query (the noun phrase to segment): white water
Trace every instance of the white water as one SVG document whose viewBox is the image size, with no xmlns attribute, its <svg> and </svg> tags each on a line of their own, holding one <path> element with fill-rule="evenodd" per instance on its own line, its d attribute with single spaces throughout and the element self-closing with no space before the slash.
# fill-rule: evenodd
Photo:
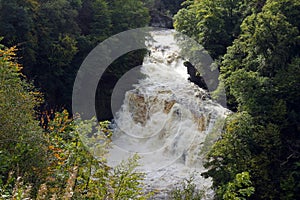
<svg viewBox="0 0 300 200">
<path fill-rule="evenodd" d="M 141 157 L 140 161 L 142 165 L 139 170 L 146 172 L 145 189 L 150 190 L 156 189 L 161 192 L 154 199 L 165 199 L 167 192 L 179 182 L 180 182 L 194 173 L 196 183 L 199 189 L 206 191 L 207 195 L 206 200 L 211 198 L 212 192 L 209 188 L 211 185 L 211 180 L 202 178 L 199 174 L 204 171 L 203 164 L 203 155 L 200 155 L 201 149 L 207 135 L 212 131 L 217 119 L 225 117 L 227 110 L 221 106 L 209 100 L 206 92 L 188 81 L 187 68 L 183 65 L 183 61 L 179 56 L 179 49 L 173 37 L 174 32 L 170 31 L 161 31 L 159 32 L 153 32 L 152 35 L 155 41 L 147 44 L 151 53 L 144 61 L 141 71 L 145 76 L 138 84 L 134 85 L 134 89 L 126 92 L 125 99 L 121 109 L 114 118 L 118 127 L 114 130 L 113 139 L 113 146 L 110 151 L 108 160 L 110 165 L 114 166 L 118 164 L 121 160 L 125 160 L 134 153 L 138 153 Z"/>
</svg>

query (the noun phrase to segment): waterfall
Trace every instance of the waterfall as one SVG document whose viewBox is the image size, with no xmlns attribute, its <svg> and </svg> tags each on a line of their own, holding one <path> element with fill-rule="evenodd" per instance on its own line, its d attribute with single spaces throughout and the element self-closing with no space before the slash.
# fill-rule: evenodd
<svg viewBox="0 0 300 200">
<path fill-rule="evenodd" d="M 125 97 L 121 109 L 115 114 L 115 126 L 112 140 L 113 142 L 112 148 L 109 153 L 108 161 L 110 165 L 114 166 L 126 159 L 134 153 L 138 153 L 141 157 L 141 165 L 140 170 L 146 173 L 145 184 L 149 190 L 155 189 L 162 192 L 154 199 L 162 199 L 170 189 L 177 183 L 194 174 L 196 183 L 199 189 L 204 189 L 208 194 L 207 199 L 211 198 L 211 180 L 202 178 L 200 173 L 204 171 L 203 164 L 203 147 L 210 144 L 207 136 L 216 132 L 216 126 L 217 122 L 225 118 L 227 110 L 220 105 L 210 100 L 206 91 L 188 81 L 187 68 L 183 65 L 184 61 L 179 52 L 180 50 L 174 38 L 174 32 L 170 30 L 165 31 L 155 31 L 151 33 L 153 40 L 146 43 L 149 50 L 149 55 L 145 57 L 143 64 L 138 70 L 142 75 L 140 79 L 130 90 L 125 93 Z M 123 83 L 119 81 L 115 88 L 122 87 Z"/>
</svg>

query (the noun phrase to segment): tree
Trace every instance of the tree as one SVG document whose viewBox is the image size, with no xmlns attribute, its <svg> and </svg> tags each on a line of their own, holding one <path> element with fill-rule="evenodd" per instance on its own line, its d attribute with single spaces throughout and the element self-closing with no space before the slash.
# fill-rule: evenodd
<svg viewBox="0 0 300 200">
<path fill-rule="evenodd" d="M 24 66 L 30 66 L 36 62 L 36 56 L 37 38 L 36 27 L 35 25 L 37 12 L 39 4 L 38 0 L 16 0 L 6 1 L 2 0 L 0 3 L 0 36 L 5 36 L 1 43 L 7 46 L 13 46 L 17 45 L 19 50 L 17 53 L 20 60 L 19 62 Z M 27 75 L 27 67 L 24 71 Z"/>
<path fill-rule="evenodd" d="M 80 28 L 83 35 L 97 38 L 99 38 L 94 41 L 94 45 L 97 45 L 97 43 L 102 41 L 107 38 L 110 34 L 111 26 L 111 13 L 109 10 L 108 3 L 104 0 L 85 0 L 87 1 L 83 1 L 82 7 L 80 8 L 78 18 L 79 21 L 78 24 Z M 90 40 L 94 40 L 96 39 L 89 38 Z"/>
<path fill-rule="evenodd" d="M 112 12 L 112 33 L 115 34 L 130 29 L 142 27 L 146 26 L 149 22 L 150 19 L 148 10 L 143 2 L 138 0 L 113 0 L 110 4 L 110 8 Z"/>
<path fill-rule="evenodd" d="M 21 176 L 25 182 L 38 183 L 43 180 L 43 173 L 47 163 L 45 159 L 46 154 L 45 139 L 42 130 L 35 119 L 35 112 L 34 110 L 38 105 L 40 101 L 40 95 L 33 89 L 32 85 L 26 82 L 20 73 L 21 67 L 16 61 L 15 47 L 9 48 L 0 45 L 0 117 L 0 167 L 0 185 L 4 184 L 8 184 L 8 181 L 15 182 L 17 177 Z"/>
<path fill-rule="evenodd" d="M 76 39 L 80 32 L 80 30 L 77 24 L 76 19 L 78 13 L 77 11 L 80 4 L 70 0 L 57 0 L 53 1 L 41 1 L 39 6 L 38 15 L 36 23 L 36 27 L 38 38 L 38 42 L 37 40 L 38 47 L 36 51 L 38 62 L 34 65 L 28 66 L 30 69 L 29 77 L 35 80 L 35 86 L 42 89 L 45 94 L 46 103 L 53 107 L 56 105 L 62 106 L 66 104 L 65 102 L 69 100 L 68 97 L 71 92 L 69 92 L 72 84 L 71 80 L 73 73 L 66 74 L 74 67 L 71 64 L 78 50 Z"/>
<path fill-rule="evenodd" d="M 230 184 L 229 183 L 235 181 L 237 174 L 247 171 L 248 169 L 251 176 L 252 185 L 255 189 L 254 198 L 275 198 L 280 192 L 278 176 L 280 176 L 280 163 L 276 158 L 280 157 L 281 142 L 280 137 L 280 132 L 278 126 L 271 124 L 261 125 L 256 122 L 256 119 L 251 116 L 248 113 L 245 112 L 241 113 L 233 114 L 228 120 L 225 126 L 226 127 L 225 131 L 222 135 L 221 139 L 216 142 L 208 155 L 208 162 L 204 165 L 209 170 L 202 174 L 206 177 L 212 177 L 214 188 L 217 189 L 217 196 L 221 199 L 228 191 L 226 192 Z"/>
<path fill-rule="evenodd" d="M 137 171 L 139 157 L 135 155 L 128 160 L 123 162 L 114 168 L 108 166 L 106 159 L 111 140 L 110 137 L 112 133 L 108 128 L 109 122 L 105 121 L 99 123 L 94 119 L 83 121 L 79 119 L 74 120 L 69 118 L 67 110 L 55 114 L 55 118 L 50 122 L 47 129 L 49 140 L 49 157 L 50 163 L 47 180 L 44 184 L 44 189 L 40 189 L 38 197 L 43 196 L 43 199 L 49 199 L 53 197 L 61 199 L 137 199 L 142 200 L 146 199 L 152 195 L 152 193 L 146 193 L 142 190 L 143 186 L 142 180 L 144 179 L 144 174 Z M 95 128 L 98 131 L 94 132 Z"/>
<path fill-rule="evenodd" d="M 242 2 L 238 0 L 231 1 L 231 0 L 226 1 L 220 0 L 216 1 L 208 0 L 193 1 L 187 1 L 188 6 L 180 10 L 174 17 L 175 21 L 174 23 L 175 29 L 193 38 L 201 44 L 209 53 L 214 60 L 222 56 L 226 53 L 226 48 L 231 45 L 234 39 L 238 37 L 240 31 L 239 27 L 245 17 L 253 12 L 258 12 L 256 11 L 260 9 L 254 6 L 256 1 L 250 0 Z"/>
<path fill-rule="evenodd" d="M 142 27 L 147 25 L 149 21 L 149 15 L 148 10 L 142 1 L 134 0 L 121 1 L 117 0 L 113 1 L 99 0 L 56 0 L 52 1 L 44 0 L 23 0 L 19 1 L 14 0 L 10 1 L 0 1 L 0 34 L 4 36 L 4 44 L 11 45 L 18 45 L 19 49 L 18 54 L 20 63 L 24 66 L 22 71 L 34 84 L 38 88 L 44 93 L 45 98 L 45 102 L 41 107 L 47 109 L 65 107 L 70 111 L 71 109 L 71 100 L 73 83 L 76 77 L 76 73 L 85 57 L 97 44 L 113 34 L 133 28 Z"/>
<path fill-rule="evenodd" d="M 215 188 L 225 188 L 233 181 L 236 174 L 246 171 L 250 173 L 253 186 L 256 190 L 250 199 L 275 199 L 279 197 L 289 199 L 298 198 L 299 185 L 294 181 L 299 174 L 295 173 L 299 156 L 300 139 L 299 134 L 299 117 L 300 109 L 294 102 L 299 100 L 299 26 L 298 22 L 300 2 L 292 0 L 284 0 L 276 2 L 267 0 L 260 12 L 254 12 L 243 20 L 239 36 L 227 50 L 221 65 L 221 79 L 224 83 L 230 101 L 236 101 L 238 113 L 232 115 L 238 118 L 229 122 L 222 137 L 215 145 L 209 155 L 207 166 L 209 170 L 205 175 L 213 177 Z M 237 117 L 247 112 L 248 119 Z M 221 198 L 225 191 L 218 190 Z M 244 158 L 244 163 L 239 161 Z M 292 77 L 289 79 L 283 77 Z M 289 183 L 292 187 L 288 187 Z"/>
<path fill-rule="evenodd" d="M 250 176 L 248 172 L 244 172 L 237 174 L 234 181 L 227 184 L 225 194 L 223 195 L 223 199 L 226 200 L 243 200 L 247 198 L 245 197 L 249 197 L 253 194 L 254 190 L 254 187 L 251 186 L 252 182 L 251 184 Z"/>
</svg>

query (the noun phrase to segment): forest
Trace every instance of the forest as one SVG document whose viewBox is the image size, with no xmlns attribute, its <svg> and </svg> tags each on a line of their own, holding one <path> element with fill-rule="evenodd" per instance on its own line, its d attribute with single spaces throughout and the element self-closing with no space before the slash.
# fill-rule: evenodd
<svg viewBox="0 0 300 200">
<path fill-rule="evenodd" d="M 135 169 L 140 165 L 138 154 L 114 168 L 108 165 L 106 158 L 113 132 L 110 128 L 110 122 L 113 117 L 110 110 L 110 97 L 113 88 L 120 77 L 134 66 L 141 65 L 146 51 L 137 51 L 131 52 L 113 62 L 99 82 L 106 90 L 97 91 L 103 101 L 97 103 L 97 111 L 98 129 L 101 134 L 97 136 L 102 142 L 97 149 L 102 155 L 96 158 L 86 148 L 79 136 L 93 128 L 94 119 L 77 122 L 72 113 L 72 91 L 77 72 L 84 59 L 95 46 L 111 36 L 127 30 L 149 26 L 161 26 L 174 29 L 192 38 L 204 47 L 214 60 L 220 72 L 218 88 L 210 94 L 212 100 L 223 94 L 219 91 L 225 90 L 228 109 L 233 112 L 227 117 L 220 137 L 216 140 L 207 154 L 204 163 L 206 170 L 201 176 L 212 179 L 213 199 L 237 200 L 252 199 L 276 199 L 295 200 L 300 198 L 300 0 L 294 0 L 46 0 L 0 0 L 0 199 L 35 199 L 40 200 L 45 199 L 152 199 L 156 191 L 145 191 L 143 182 L 145 174 Z M 183 186 L 172 191 L 167 199 L 178 199 L 194 200 L 203 198 L 193 182 L 187 181 Z M 193 55 L 193 48 L 188 52 Z"/>
</svg>

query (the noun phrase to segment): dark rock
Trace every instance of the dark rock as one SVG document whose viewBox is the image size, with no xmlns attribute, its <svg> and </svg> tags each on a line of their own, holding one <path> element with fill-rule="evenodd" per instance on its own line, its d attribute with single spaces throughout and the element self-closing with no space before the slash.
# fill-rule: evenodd
<svg viewBox="0 0 300 200">
<path fill-rule="evenodd" d="M 193 65 L 189 62 L 184 62 L 184 64 L 187 68 L 187 73 L 191 76 L 187 79 L 191 82 L 192 82 L 197 85 L 201 88 L 207 90 L 208 88 L 203 77 L 199 75 L 197 75 L 197 71 Z"/>
</svg>

